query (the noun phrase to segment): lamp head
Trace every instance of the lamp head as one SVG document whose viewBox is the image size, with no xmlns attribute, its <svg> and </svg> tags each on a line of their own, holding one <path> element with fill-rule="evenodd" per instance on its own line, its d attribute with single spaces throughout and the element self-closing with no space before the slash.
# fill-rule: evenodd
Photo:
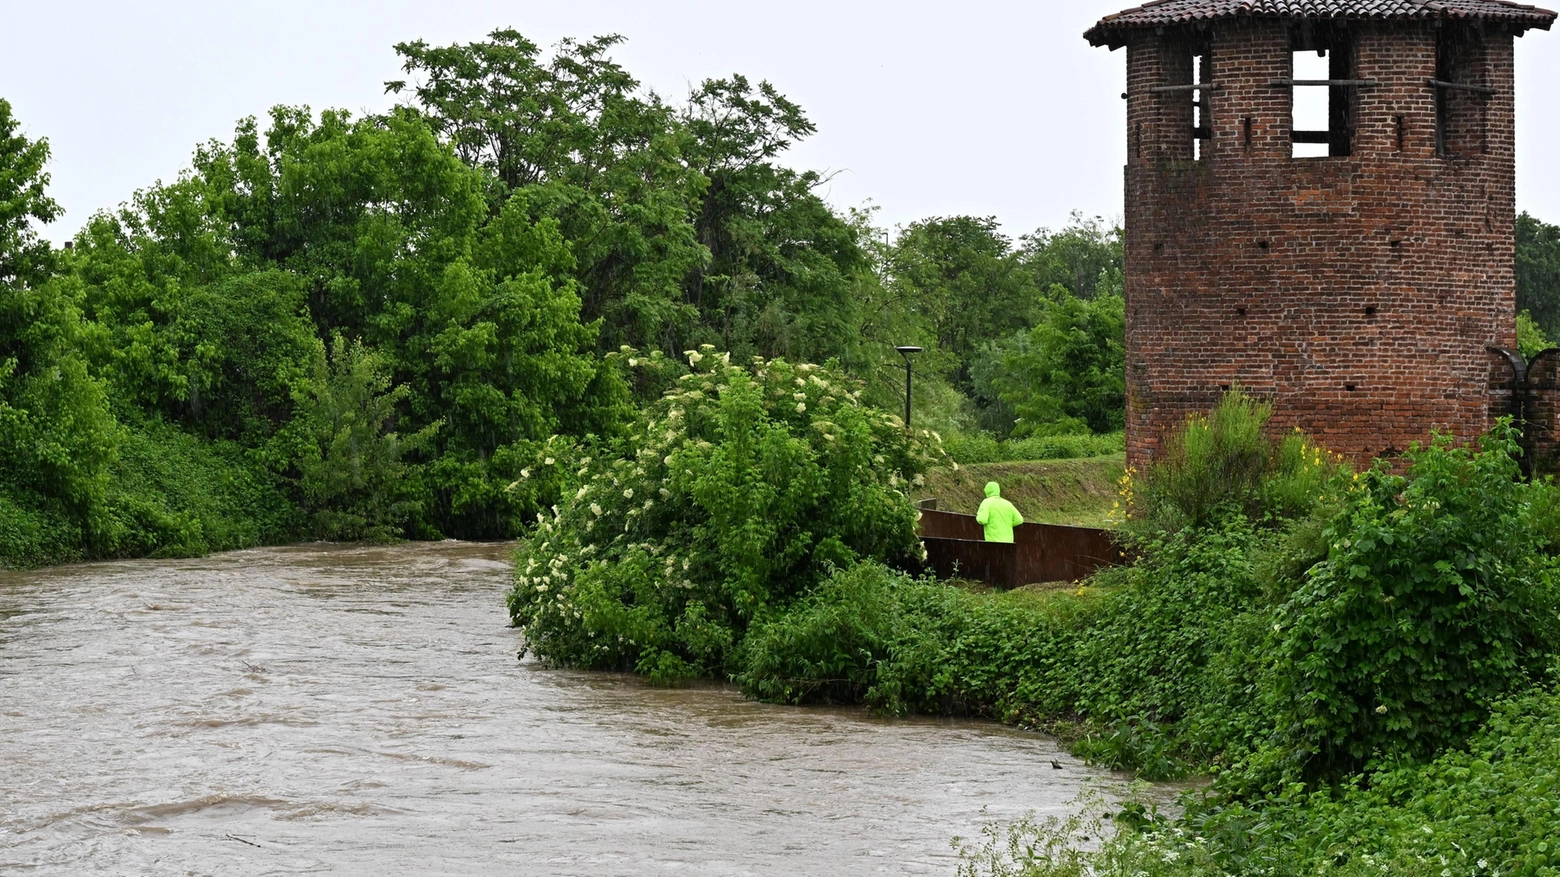
<svg viewBox="0 0 1560 877">
<path fill-rule="evenodd" d="M 913 354 L 917 354 L 923 352 L 923 348 L 918 346 L 900 346 L 895 349 L 903 355 L 907 357 Z"/>
</svg>

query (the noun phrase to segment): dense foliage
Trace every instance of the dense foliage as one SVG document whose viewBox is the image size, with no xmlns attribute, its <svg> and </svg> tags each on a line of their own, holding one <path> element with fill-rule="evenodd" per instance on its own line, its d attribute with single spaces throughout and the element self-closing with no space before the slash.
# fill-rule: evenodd
<svg viewBox="0 0 1560 877">
<path fill-rule="evenodd" d="M 1534 677 L 1560 640 L 1560 595 L 1554 562 L 1538 554 L 1526 517 L 1532 487 L 1520 482 L 1515 432 L 1504 423 L 1484 438 L 1480 452 L 1454 447 L 1443 437 L 1427 448 L 1410 452 L 1408 474 L 1399 475 L 1379 466 L 1363 474 L 1347 493 L 1344 508 L 1322 533 L 1329 551 L 1276 614 L 1283 628 L 1276 661 L 1281 722 L 1303 741 L 1292 757 L 1304 760 L 1307 773 L 1333 778 L 1402 757 L 1423 758 L 1466 739 L 1484 719 L 1490 706 L 1516 683 Z"/>
<path fill-rule="evenodd" d="M 1000 441 L 985 433 L 952 435 L 944 439 L 944 448 L 951 459 L 961 464 L 973 464 L 1096 457 L 1124 453 L 1124 433 L 1117 432 L 1102 434 L 1081 434 L 1046 436 Z"/>
<path fill-rule="evenodd" d="M 1517 480 L 1515 437 L 1504 423 L 1471 449 L 1440 439 L 1357 475 L 1302 434 L 1270 436 L 1267 407 L 1237 391 L 1174 437 L 1161 464 L 1122 479 L 1122 535 L 1135 561 L 1062 592 L 987 594 L 906 576 L 918 548 L 908 491 L 929 465 L 1108 454 L 1122 449 L 1125 311 L 1120 231 L 1095 218 L 1010 239 L 994 217 L 932 217 L 887 234 L 866 211 L 836 212 L 817 193 L 824 176 L 785 164 L 787 149 L 815 132 L 805 112 L 771 84 L 737 75 L 700 82 L 681 103 L 650 93 L 611 57 L 620 37 L 563 42 L 551 53 L 504 29 L 466 46 L 397 45 L 409 80 L 386 85 L 408 103 L 378 116 L 284 106 L 198 148 L 188 170 L 89 220 L 67 250 L 50 247 L 37 231 L 61 212 L 47 194 L 47 143 L 27 137 L 0 99 L 0 565 L 40 564 L 87 556 L 187 555 L 289 539 L 525 538 L 507 605 L 531 652 L 560 665 L 633 670 L 661 680 L 724 675 L 766 701 L 864 703 L 888 712 L 964 713 L 1053 730 L 1094 760 L 1160 777 L 1207 769 L 1216 782 L 1178 823 L 1132 809 L 1119 836 L 1090 853 L 1030 822 L 991 836 L 969 873 L 1387 873 L 1554 874 L 1559 706 L 1552 672 L 1560 641 L 1560 488 Z M 1518 341 L 1530 357 L 1560 333 L 1560 230 L 1523 214 L 1517 222 Z M 919 345 L 914 400 L 918 437 L 896 418 L 906 386 L 898 345 Z"/>
<path fill-rule="evenodd" d="M 1548 877 L 1560 871 L 1556 826 L 1560 826 L 1560 769 L 1560 667 L 1555 667 L 1546 682 L 1498 704 L 1481 730 L 1462 746 L 1449 749 L 1429 763 L 1400 765 L 1369 774 L 1358 783 L 1309 791 L 1298 789 L 1278 799 L 1206 809 L 1196 805 L 1184 820 L 1169 820 L 1139 805 L 1129 806 L 1112 825 L 1081 817 L 1043 822 L 1028 818 L 1010 826 L 990 826 L 981 842 L 964 844 L 960 874 L 966 877 L 1082 877 L 1093 874 L 1131 874 L 1149 877 L 1220 877 L 1231 874 L 1278 875 L 1403 875 L 1407 877 L 1444 877 L 1449 874 Z"/>
<path fill-rule="evenodd" d="M 919 551 L 907 490 L 933 458 L 922 443 L 910 440 L 900 420 L 862 405 L 852 381 L 829 369 L 758 359 L 743 367 L 708 349 L 688 353 L 695 368 L 646 411 L 617 453 L 586 456 L 575 474 L 578 485 L 516 557 L 516 583 L 508 598 L 511 618 L 526 634 L 527 649 L 546 659 L 573 666 L 637 670 L 659 680 L 730 671 L 751 625 L 785 608 L 830 572 L 865 559 L 904 562 Z"/>
</svg>

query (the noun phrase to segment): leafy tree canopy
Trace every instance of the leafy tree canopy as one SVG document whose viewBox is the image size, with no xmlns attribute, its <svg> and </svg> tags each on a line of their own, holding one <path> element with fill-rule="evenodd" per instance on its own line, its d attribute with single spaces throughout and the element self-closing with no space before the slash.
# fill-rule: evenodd
<svg viewBox="0 0 1560 877">
<path fill-rule="evenodd" d="M 627 396 L 615 372 L 594 354 L 597 325 L 582 322 L 574 261 L 555 219 L 533 219 L 526 192 L 516 192 L 490 211 L 484 172 L 462 163 L 419 116 L 406 112 L 354 120 L 344 113 L 278 107 L 263 138 L 253 120 L 243 121 L 232 144 L 208 143 L 197 152 L 194 168 L 174 183 L 145 190 L 116 215 L 97 216 L 85 231 L 72 263 L 92 315 L 102 327 L 99 362 L 126 398 L 207 433 L 249 423 L 241 438 L 264 445 L 272 465 L 304 484 L 332 480 L 315 472 L 317 455 L 278 431 L 292 419 L 320 411 L 320 343 L 338 335 L 371 350 L 341 369 L 373 386 L 382 367 L 389 412 L 374 394 L 360 394 L 360 422 L 425 438 L 404 462 L 418 465 L 427 496 L 397 507 L 426 509 L 423 517 L 398 522 L 418 532 L 479 536 L 513 534 L 531 505 L 502 489 L 552 435 L 611 432 Z"/>
<path fill-rule="evenodd" d="M 1518 216 L 1516 226 L 1516 294 L 1518 311 L 1528 311 L 1537 325 L 1548 337 L 1560 337 L 1560 227 L 1546 223 L 1524 212 Z"/>
<path fill-rule="evenodd" d="M 0 505 L 12 505 L 8 495 L 45 498 L 47 504 L 65 506 L 80 525 L 88 527 L 107 487 L 107 468 L 116 453 L 116 429 L 107 409 L 102 385 L 90 375 L 80 349 L 82 330 L 78 306 L 67 290 L 51 280 L 54 258 L 49 245 L 38 237 L 37 226 L 56 219 L 61 210 L 46 193 L 48 144 L 22 135 L 9 103 L 0 99 Z"/>
<path fill-rule="evenodd" d="M 561 41 L 550 55 L 514 30 L 498 30 L 483 42 L 437 48 L 421 41 L 396 46 L 413 81 L 387 82 L 389 92 L 404 94 L 465 162 L 491 172 L 493 204 L 523 192 L 530 218 L 555 220 L 572 256 L 587 319 L 601 319 L 600 349 L 612 350 L 622 345 L 674 350 L 712 342 L 736 355 L 782 355 L 819 361 L 846 354 L 856 336 L 852 322 L 854 285 L 870 271 L 857 226 L 836 215 L 814 192 L 822 177 L 784 167 L 775 159 L 815 129 L 802 110 L 766 81 L 755 85 L 741 75 L 706 81 L 678 108 L 647 90 L 609 56 L 621 36 Z"/>
</svg>

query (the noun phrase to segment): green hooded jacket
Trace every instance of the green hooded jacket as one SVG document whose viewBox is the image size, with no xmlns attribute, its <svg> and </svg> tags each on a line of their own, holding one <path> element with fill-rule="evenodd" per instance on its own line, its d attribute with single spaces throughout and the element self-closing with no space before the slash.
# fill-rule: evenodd
<svg viewBox="0 0 1560 877">
<path fill-rule="evenodd" d="M 986 483 L 985 490 L 986 498 L 981 504 L 976 515 L 977 522 L 984 526 L 986 541 L 1010 543 L 1014 542 L 1014 527 L 1023 523 L 1023 518 L 1013 504 L 1001 497 L 999 484 L 995 481 Z"/>
</svg>

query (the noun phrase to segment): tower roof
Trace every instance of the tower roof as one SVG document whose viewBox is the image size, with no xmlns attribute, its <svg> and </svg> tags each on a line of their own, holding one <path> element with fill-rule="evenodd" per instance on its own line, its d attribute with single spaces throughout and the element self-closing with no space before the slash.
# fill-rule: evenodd
<svg viewBox="0 0 1560 877">
<path fill-rule="evenodd" d="M 1487 21 L 1513 27 L 1519 32 L 1532 28 L 1548 29 L 1556 17 L 1556 12 L 1504 0 L 1152 0 L 1143 5 L 1104 17 L 1083 36 L 1093 44 L 1116 48 L 1124 43 L 1127 30 L 1135 28 L 1170 26 L 1234 18 L 1268 18 L 1330 20 L 1434 20 Z"/>
</svg>

